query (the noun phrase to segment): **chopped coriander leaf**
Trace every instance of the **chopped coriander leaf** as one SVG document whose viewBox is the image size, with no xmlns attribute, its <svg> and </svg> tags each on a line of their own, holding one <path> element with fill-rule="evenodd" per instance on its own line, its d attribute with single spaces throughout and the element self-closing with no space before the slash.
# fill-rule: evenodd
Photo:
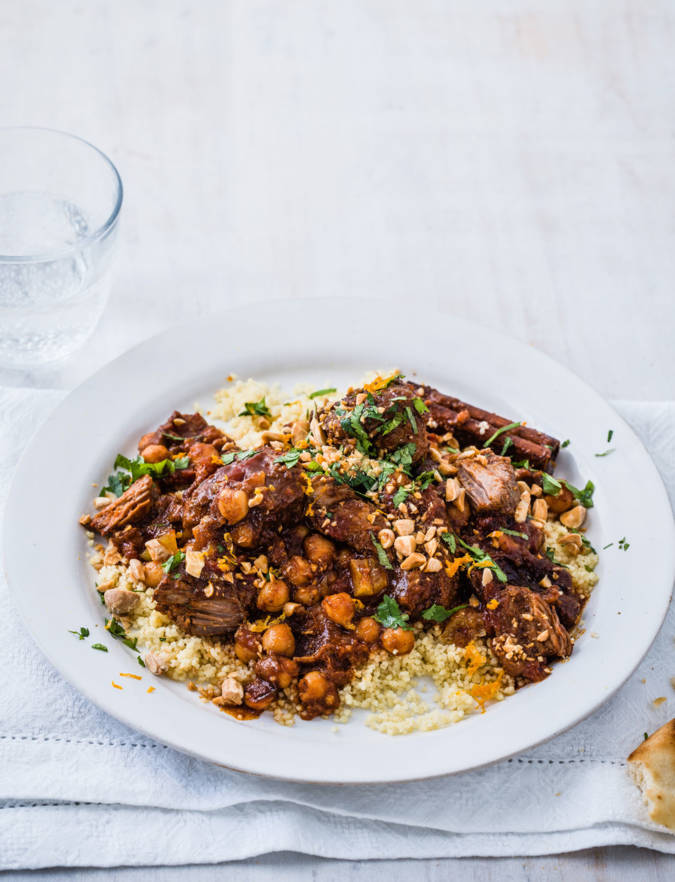
<svg viewBox="0 0 675 882">
<path fill-rule="evenodd" d="M 171 573 L 185 558 L 185 553 L 182 551 L 178 551 L 169 558 L 162 564 L 162 568 L 165 573 Z"/>
<path fill-rule="evenodd" d="M 333 387 L 329 388 L 325 388 L 317 390 L 309 394 L 308 398 L 311 399 L 328 395 L 335 393 L 337 390 Z"/>
<path fill-rule="evenodd" d="M 108 648 L 104 645 L 100 643 L 95 643 L 91 645 L 92 649 L 101 651 L 106 652 L 108 652 Z"/>
<path fill-rule="evenodd" d="M 427 413 L 429 409 L 421 398 L 417 397 L 413 399 L 413 405 L 418 414 L 422 414 Z"/>
<path fill-rule="evenodd" d="M 84 627 L 80 627 L 79 631 L 69 630 L 69 633 L 73 634 L 78 637 L 79 640 L 83 640 L 88 637 L 90 633 L 88 628 Z"/>
<path fill-rule="evenodd" d="M 544 472 L 542 474 L 542 489 L 544 494 L 556 496 L 562 491 L 562 484 L 556 479 Z"/>
<path fill-rule="evenodd" d="M 289 469 L 295 466 L 298 462 L 302 451 L 296 448 L 293 448 L 274 460 L 275 463 L 283 463 Z"/>
<path fill-rule="evenodd" d="M 519 469 L 522 468 L 529 470 L 531 467 L 528 459 L 517 461 L 512 461 L 512 466 Z"/>
<path fill-rule="evenodd" d="M 411 626 L 406 623 L 409 617 L 407 613 L 402 613 L 396 600 L 389 595 L 385 595 L 382 601 L 378 606 L 373 618 L 386 628 L 400 628 L 404 630 L 412 630 Z"/>
<path fill-rule="evenodd" d="M 112 637 L 116 639 L 120 639 L 125 645 L 134 650 L 137 651 L 137 638 L 129 638 L 121 624 L 114 618 L 109 619 L 105 619 L 105 627 Z"/>
<path fill-rule="evenodd" d="M 410 406 L 406 406 L 405 409 L 409 422 L 414 433 L 417 434 L 418 432 L 417 424 L 411 408 Z"/>
<path fill-rule="evenodd" d="M 312 460 L 304 464 L 305 470 L 311 473 L 323 473 L 324 471 L 323 467 L 317 462 Z"/>
<path fill-rule="evenodd" d="M 410 491 L 400 486 L 395 493 L 393 497 L 393 505 L 398 509 L 399 505 L 406 501 L 406 500 L 410 494 Z"/>
<path fill-rule="evenodd" d="M 594 454 L 595 457 L 604 457 L 609 455 L 613 452 L 615 452 L 615 448 L 609 448 L 609 449 L 603 452 Z"/>
<path fill-rule="evenodd" d="M 186 439 L 173 433 L 166 432 L 162 432 L 162 437 L 174 442 L 183 443 Z"/>
<path fill-rule="evenodd" d="M 508 450 L 513 444 L 512 439 L 508 436 L 505 440 L 500 456 L 505 456 Z"/>
<path fill-rule="evenodd" d="M 451 553 L 455 554 L 456 548 L 456 537 L 453 533 L 445 532 L 442 535 L 442 540 L 449 546 Z"/>
<path fill-rule="evenodd" d="M 430 484 L 436 479 L 436 473 L 432 470 L 427 470 L 427 471 L 420 473 L 415 480 L 416 486 L 421 490 L 427 489 Z"/>
<path fill-rule="evenodd" d="M 249 449 L 240 452 L 236 454 L 236 458 L 241 461 L 248 459 L 256 455 L 259 451 L 256 449 Z"/>
<path fill-rule="evenodd" d="M 488 568 L 492 569 L 499 581 L 504 583 L 507 582 L 507 576 L 495 561 L 491 557 L 489 554 L 478 547 L 470 545 L 463 541 L 461 538 L 457 537 L 457 541 L 464 547 L 475 560 L 478 564 L 484 561 L 489 561 Z"/>
<path fill-rule="evenodd" d="M 422 613 L 422 618 L 428 621 L 432 621 L 440 623 L 444 622 L 458 611 L 469 606 L 470 604 L 466 603 L 454 607 L 448 610 L 443 606 L 439 604 L 434 604 Z"/>
<path fill-rule="evenodd" d="M 229 465 L 234 461 L 235 457 L 235 452 L 229 452 L 221 455 L 221 460 L 224 465 Z"/>
<path fill-rule="evenodd" d="M 644 732 L 643 734 L 643 738 L 645 741 L 648 740 L 648 736 L 649 737 L 647 732 Z"/>
<path fill-rule="evenodd" d="M 182 456 L 184 457 L 179 457 L 173 460 L 174 466 L 176 470 L 183 470 L 189 467 L 189 456 Z"/>
<path fill-rule="evenodd" d="M 491 437 L 483 444 L 483 448 L 487 448 L 501 435 L 505 432 L 510 430 L 521 426 L 523 422 L 516 422 L 505 425 L 501 428 L 495 431 Z"/>
<path fill-rule="evenodd" d="M 622 550 L 626 551 L 630 548 L 630 543 L 626 541 L 626 540 L 625 536 L 623 538 L 619 540 L 618 545 L 619 549 Z"/>
<path fill-rule="evenodd" d="M 382 545 L 375 537 L 373 533 L 370 533 L 371 539 L 376 551 L 380 565 L 387 569 L 393 569 L 392 565 L 386 552 Z"/>
<path fill-rule="evenodd" d="M 145 462 L 142 456 L 137 456 L 132 460 L 119 453 L 114 462 L 115 472 L 109 476 L 107 485 L 102 488 L 100 495 L 104 495 L 106 491 L 110 491 L 119 497 L 133 482 L 146 475 L 151 475 L 154 479 L 167 473 L 172 474 L 177 470 L 187 468 L 189 464 L 189 457 L 183 457 L 177 460 L 165 459 L 155 463 Z"/>
<path fill-rule="evenodd" d="M 592 481 L 588 480 L 583 490 L 581 490 L 575 487 L 564 479 L 563 482 L 573 495 L 585 508 L 593 508 L 593 495 L 595 488 L 595 486 Z"/>
<path fill-rule="evenodd" d="M 354 408 L 345 418 L 341 420 L 341 427 L 347 434 L 355 438 L 357 443 L 357 449 L 365 455 L 369 455 L 372 451 L 372 445 L 368 436 L 361 422 L 365 405 L 361 403 Z"/>
<path fill-rule="evenodd" d="M 607 439 L 607 443 L 611 442 L 614 432 L 614 430 L 610 429 L 608 432 Z"/>
<path fill-rule="evenodd" d="M 555 559 L 554 549 L 548 546 L 545 551 L 546 556 L 556 565 L 565 568 L 569 568 L 565 565 Z"/>
<path fill-rule="evenodd" d="M 272 415 L 266 403 L 264 396 L 262 399 L 256 402 L 244 402 L 244 410 L 237 415 L 239 416 L 254 416 L 271 417 Z"/>
<path fill-rule="evenodd" d="M 412 463 L 412 454 L 414 454 L 416 450 L 416 446 L 413 442 L 409 442 L 389 454 L 388 459 L 400 467 L 404 471 L 409 474 Z"/>
<path fill-rule="evenodd" d="M 528 537 L 526 533 L 521 532 L 508 529 L 504 528 L 500 528 L 500 531 L 505 534 L 520 538 L 527 539 Z"/>
<path fill-rule="evenodd" d="M 569 446 L 571 442 L 571 440 L 569 439 L 567 439 L 563 441 L 560 446 L 561 448 L 565 448 Z"/>
<path fill-rule="evenodd" d="M 457 454 L 460 452 L 459 448 L 456 448 L 449 445 L 446 445 L 445 450 L 453 454 Z"/>
<path fill-rule="evenodd" d="M 602 550 L 605 550 L 614 545 L 614 542 L 611 542 L 604 546 Z"/>
<path fill-rule="evenodd" d="M 146 667 L 145 663 L 143 659 L 139 654 L 137 657 L 137 661 L 140 666 L 145 668 Z"/>
<path fill-rule="evenodd" d="M 380 434 L 384 435 L 388 434 L 400 425 L 403 421 L 404 417 L 401 413 L 397 413 L 396 415 L 382 425 L 378 430 Z"/>
</svg>

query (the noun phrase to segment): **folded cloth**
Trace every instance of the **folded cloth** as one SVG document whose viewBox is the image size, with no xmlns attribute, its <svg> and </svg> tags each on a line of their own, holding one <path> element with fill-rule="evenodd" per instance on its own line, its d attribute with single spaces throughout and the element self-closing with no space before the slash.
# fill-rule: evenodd
<svg viewBox="0 0 675 882">
<path fill-rule="evenodd" d="M 0 577 L 0 619 L 4 625 L 0 654 L 6 672 L 0 713 L 0 869 L 71 866 L 166 865 L 235 860 L 280 850 L 354 859 L 534 855 L 612 844 L 632 844 L 675 854 L 675 836 L 652 824 L 626 771 L 625 759 L 643 730 L 652 731 L 672 716 L 675 698 L 669 679 L 675 674 L 672 647 L 675 619 L 673 610 L 645 661 L 620 691 L 591 717 L 543 746 L 485 769 L 427 781 L 388 785 L 336 787 L 286 783 L 232 772 L 184 755 L 136 733 L 97 709 L 60 678 L 36 647 L 18 619 L 5 583 Z M 5 497 L 12 470 L 26 439 L 62 397 L 62 392 L 0 389 L 0 506 Z M 616 402 L 616 407 L 641 436 L 667 483 L 671 501 L 675 499 L 675 403 Z M 654 707 L 653 699 L 665 695 L 669 700 Z"/>
</svg>

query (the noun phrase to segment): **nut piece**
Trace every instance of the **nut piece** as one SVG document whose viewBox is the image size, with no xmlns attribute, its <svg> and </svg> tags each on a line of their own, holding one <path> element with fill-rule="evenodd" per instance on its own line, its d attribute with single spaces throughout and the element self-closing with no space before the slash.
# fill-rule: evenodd
<svg viewBox="0 0 675 882">
<path fill-rule="evenodd" d="M 458 497 L 462 488 L 457 478 L 448 478 L 445 487 L 445 497 L 447 502 L 454 502 Z"/>
<path fill-rule="evenodd" d="M 484 587 L 490 584 L 493 580 L 493 574 L 491 569 L 485 568 L 482 575 L 481 582 L 482 586 Z"/>
<path fill-rule="evenodd" d="M 548 639 L 549 635 L 549 631 L 548 629 L 544 629 L 535 638 L 537 642 L 544 642 Z"/>
<path fill-rule="evenodd" d="M 463 513 L 465 509 L 466 492 L 464 488 L 462 487 L 453 503 L 458 510 Z"/>
<path fill-rule="evenodd" d="M 144 662 L 147 669 L 153 674 L 158 676 L 164 673 L 168 670 L 168 663 L 166 657 L 159 653 L 147 652 L 144 657 Z"/>
<path fill-rule="evenodd" d="M 580 534 L 576 533 L 570 533 L 561 537 L 558 541 L 560 545 L 564 547 L 567 552 L 575 556 L 579 554 L 583 546 L 582 538 Z"/>
<path fill-rule="evenodd" d="M 299 420 L 293 423 L 291 432 L 293 444 L 296 445 L 307 438 L 309 430 L 309 424 L 305 419 Z"/>
<path fill-rule="evenodd" d="M 522 491 L 520 499 L 514 511 L 514 520 L 518 523 L 524 523 L 527 519 L 529 511 L 530 501 L 531 496 L 528 488 Z M 524 484 L 524 482 L 519 482 L 519 484 Z"/>
<path fill-rule="evenodd" d="M 145 582 L 145 568 L 142 562 L 138 559 L 132 559 L 129 563 L 128 569 L 131 576 L 135 581 Z"/>
<path fill-rule="evenodd" d="M 185 565 L 187 574 L 196 578 L 199 578 L 204 566 L 204 552 L 190 550 L 185 551 Z"/>
<path fill-rule="evenodd" d="M 398 519 L 393 522 L 394 529 L 399 536 L 405 536 L 413 534 L 415 527 L 414 521 L 411 519 Z"/>
<path fill-rule="evenodd" d="M 139 595 L 126 589 L 120 588 L 109 588 L 103 595 L 105 604 L 109 611 L 118 615 L 124 615 L 132 611 L 138 603 Z"/>
<path fill-rule="evenodd" d="M 576 506 L 560 515 L 560 521 L 565 527 L 577 529 L 584 523 L 586 516 L 586 508 L 582 505 L 576 505 Z"/>
<path fill-rule="evenodd" d="M 424 569 L 425 572 L 440 572 L 442 568 L 442 564 L 440 560 L 436 558 L 430 557 Z"/>
<path fill-rule="evenodd" d="M 429 557 L 433 557 L 438 547 L 438 541 L 436 538 L 432 538 L 425 542 L 424 546 L 425 550 Z"/>
<path fill-rule="evenodd" d="M 548 506 L 545 500 L 541 499 L 536 499 L 532 504 L 532 517 L 541 521 L 546 521 L 548 516 Z"/>
<path fill-rule="evenodd" d="M 416 547 L 416 542 L 414 536 L 410 535 L 404 535 L 396 538 L 394 542 L 394 547 L 397 553 L 405 557 L 413 553 Z"/>
<path fill-rule="evenodd" d="M 386 528 L 379 531 L 378 535 L 378 539 L 383 548 L 386 549 L 390 548 L 394 543 L 395 537 L 395 533 L 390 529 Z"/>
<path fill-rule="evenodd" d="M 401 569 L 405 571 L 420 568 L 426 563 L 426 559 L 424 555 L 420 553 L 412 553 L 405 558 L 401 564 Z"/>
<path fill-rule="evenodd" d="M 111 503 L 115 497 L 99 496 L 94 499 L 93 504 L 95 509 L 99 510 L 106 507 L 111 504 Z"/>
<path fill-rule="evenodd" d="M 223 681 L 221 689 L 221 696 L 225 704 L 232 706 L 237 706 L 243 703 L 244 692 L 242 684 L 233 677 L 229 676 Z"/>
</svg>

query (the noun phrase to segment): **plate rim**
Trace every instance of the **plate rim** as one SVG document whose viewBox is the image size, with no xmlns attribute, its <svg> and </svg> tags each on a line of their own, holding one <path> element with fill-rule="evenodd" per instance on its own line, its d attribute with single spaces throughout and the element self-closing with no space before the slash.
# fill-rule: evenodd
<svg viewBox="0 0 675 882">
<path fill-rule="evenodd" d="M 657 615 L 651 617 L 644 647 L 633 658 L 630 669 L 624 668 L 620 677 L 600 700 L 572 715 L 564 725 L 536 739 L 526 738 L 524 743 L 488 759 L 454 768 L 418 771 L 397 771 L 393 774 L 347 774 L 342 770 L 318 777 L 287 774 L 267 762 L 225 763 L 210 752 L 191 746 L 133 717 L 133 710 L 121 712 L 108 697 L 96 693 L 89 683 L 75 677 L 54 643 L 44 640 L 34 627 L 22 600 L 14 564 L 14 530 L 8 525 L 14 520 L 7 515 L 18 507 L 15 499 L 19 492 L 23 475 L 32 452 L 66 408 L 116 372 L 125 361 L 131 362 L 147 347 L 172 338 L 179 331 L 193 333 L 203 327 L 247 313 L 250 307 L 240 306 L 201 316 L 182 326 L 172 326 L 135 345 L 104 365 L 65 396 L 33 434 L 14 470 L 6 501 L 3 523 L 3 564 L 10 592 L 24 625 L 42 652 L 65 679 L 99 708 L 123 723 L 153 739 L 189 755 L 238 771 L 287 781 L 333 784 L 388 783 L 419 780 L 464 772 L 494 764 L 545 742 L 576 725 L 604 704 L 629 678 L 649 650 L 663 622 L 669 606 L 675 565 L 675 552 L 672 541 L 668 543 L 669 559 L 663 564 L 664 584 L 670 572 L 670 585 L 663 592 Z M 567 367 L 534 347 L 498 331 L 486 330 L 470 320 L 452 318 L 452 322 L 470 333 L 480 331 L 482 338 L 514 349 L 515 353 L 527 351 L 529 358 L 540 359 L 554 372 L 563 372 L 610 410 L 616 422 L 630 437 L 650 475 L 656 489 L 669 513 L 672 533 L 672 513 L 664 484 L 648 452 L 632 428 L 596 390 Z M 301 309 L 305 306 L 329 305 L 334 309 L 337 302 L 365 309 L 381 309 L 381 301 L 357 297 L 327 298 L 255 301 L 256 310 Z M 442 324 L 451 317 L 443 313 L 434 313 Z M 415 737 L 432 733 L 413 733 Z M 528 690 L 520 690 L 518 695 L 526 694 Z M 517 696 L 509 697 L 510 705 Z"/>
</svg>

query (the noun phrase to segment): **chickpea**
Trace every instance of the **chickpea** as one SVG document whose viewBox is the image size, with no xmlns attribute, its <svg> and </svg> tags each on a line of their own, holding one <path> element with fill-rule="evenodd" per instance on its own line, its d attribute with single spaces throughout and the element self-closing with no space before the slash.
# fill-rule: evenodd
<svg viewBox="0 0 675 882">
<path fill-rule="evenodd" d="M 307 557 L 310 561 L 325 569 L 331 564 L 335 553 L 335 546 L 330 540 L 318 534 L 311 534 L 305 538 L 304 545 L 304 550 Z"/>
<path fill-rule="evenodd" d="M 148 586 L 153 587 L 157 587 L 164 576 L 164 572 L 160 563 L 151 561 L 145 563 L 144 567 L 145 573 L 145 581 Z"/>
<path fill-rule="evenodd" d="M 158 444 L 150 444 L 141 451 L 141 455 L 145 462 L 150 463 L 157 463 L 168 458 L 169 458 L 169 451 L 164 445 Z"/>
<path fill-rule="evenodd" d="M 140 453 L 149 446 L 154 445 L 158 443 L 156 439 L 158 433 L 151 432 L 142 436 L 138 444 L 138 449 Z"/>
<path fill-rule="evenodd" d="M 257 534 L 253 527 L 250 523 L 242 523 L 237 525 L 232 529 L 231 534 L 234 543 L 242 547 L 249 548 L 253 547 L 256 543 L 257 539 Z"/>
<path fill-rule="evenodd" d="M 322 600 L 321 605 L 323 610 L 328 618 L 333 622 L 345 628 L 353 627 L 352 622 L 355 610 L 354 601 L 352 597 L 345 592 L 338 593 L 329 595 Z"/>
<path fill-rule="evenodd" d="M 234 637 L 234 646 L 235 652 L 240 661 L 246 664 L 254 659 L 258 656 L 260 648 L 260 640 L 258 635 L 241 625 L 237 630 Z"/>
<path fill-rule="evenodd" d="M 255 666 L 255 672 L 264 679 L 283 689 L 288 687 L 293 680 L 298 676 L 298 664 L 293 659 L 281 656 L 270 655 L 258 661 Z"/>
<path fill-rule="evenodd" d="M 290 599 L 290 591 L 286 582 L 276 579 L 268 582 L 259 590 L 256 603 L 259 609 L 270 613 L 282 610 L 284 606 Z"/>
<path fill-rule="evenodd" d="M 267 652 L 289 657 L 293 655 L 295 651 L 295 639 L 292 631 L 288 624 L 282 623 L 273 625 L 265 631 L 262 640 L 263 649 Z"/>
<path fill-rule="evenodd" d="M 237 490 L 226 488 L 222 490 L 217 502 L 218 508 L 225 521 L 229 524 L 235 524 L 242 520 L 247 515 L 249 508 L 248 498 L 246 493 L 242 489 Z"/>
<path fill-rule="evenodd" d="M 296 587 L 303 587 L 308 585 L 314 580 L 314 574 L 308 560 L 298 555 L 294 555 L 285 565 L 283 571 L 284 576 Z"/>
<path fill-rule="evenodd" d="M 378 640 L 380 633 L 380 625 L 373 617 L 363 617 L 358 622 L 355 633 L 357 638 L 367 643 L 373 643 Z"/>
<path fill-rule="evenodd" d="M 311 606 L 319 601 L 321 594 L 319 588 L 315 586 L 304 587 L 296 588 L 293 593 L 293 600 L 297 603 L 306 606 Z"/>
<path fill-rule="evenodd" d="M 549 510 L 557 514 L 563 513 L 573 507 L 575 503 L 575 499 L 569 488 L 564 485 L 556 496 L 546 495 L 543 498 L 547 505 Z"/>
<path fill-rule="evenodd" d="M 409 653 L 414 648 L 415 639 L 414 632 L 410 630 L 405 630 L 401 628 L 385 628 L 382 633 L 381 641 L 384 648 L 393 655 L 401 655 Z"/>
<path fill-rule="evenodd" d="M 320 701 L 328 706 L 333 705 L 337 703 L 337 693 L 333 684 L 322 674 L 318 671 L 310 671 L 300 680 L 298 685 L 300 700 L 304 703 L 308 704 Z M 330 700 L 334 697 L 334 701 Z"/>
</svg>

